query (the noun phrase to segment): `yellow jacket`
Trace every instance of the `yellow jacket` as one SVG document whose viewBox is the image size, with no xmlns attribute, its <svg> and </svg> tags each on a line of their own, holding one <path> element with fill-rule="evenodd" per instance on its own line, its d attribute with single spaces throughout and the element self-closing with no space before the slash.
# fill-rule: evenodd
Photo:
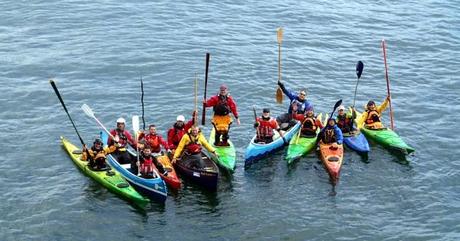
<svg viewBox="0 0 460 241">
<path fill-rule="evenodd" d="M 383 124 L 380 122 L 375 122 L 371 124 L 366 124 L 366 120 L 368 119 L 367 105 L 366 108 L 364 112 L 362 113 L 361 117 L 358 122 L 359 123 L 363 123 L 363 125 L 367 127 L 376 129 L 383 128 Z M 382 104 L 378 106 L 376 106 L 376 111 L 380 117 L 382 112 L 385 111 L 388 106 L 389 102 L 389 100 L 387 97 Z"/>
<path fill-rule="evenodd" d="M 96 152 L 91 149 L 92 148 L 88 149 L 88 152 L 93 160 L 98 159 L 96 158 L 104 157 L 104 159 L 106 155 L 111 153 L 115 151 L 116 149 L 116 148 L 113 144 L 112 146 L 106 147 L 100 152 Z M 81 158 L 82 161 L 87 161 L 88 157 L 87 156 L 87 152 L 83 150 Z"/>
<path fill-rule="evenodd" d="M 186 146 L 193 142 L 196 142 L 205 148 L 211 153 L 215 151 L 215 150 L 207 141 L 203 134 L 202 134 L 200 130 L 196 138 L 191 135 L 191 129 L 190 129 L 187 134 L 183 135 L 180 142 L 177 147 L 174 154 L 174 158 L 179 158 L 181 155 L 183 151 Z"/>
</svg>

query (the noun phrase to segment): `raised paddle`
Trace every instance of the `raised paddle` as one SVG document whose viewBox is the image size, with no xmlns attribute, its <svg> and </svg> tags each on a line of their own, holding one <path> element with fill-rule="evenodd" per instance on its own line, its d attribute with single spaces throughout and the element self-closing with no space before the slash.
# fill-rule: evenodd
<svg viewBox="0 0 460 241">
<path fill-rule="evenodd" d="M 342 99 L 340 99 L 340 100 L 336 102 L 332 111 L 328 120 L 328 121 L 333 118 L 333 115 L 335 111 L 338 107 L 339 106 L 342 104 Z M 327 121 L 326 124 L 327 126 Z"/>
<path fill-rule="evenodd" d="M 66 113 L 74 128 L 79 138 L 82 145 L 85 146 L 86 146 L 75 125 L 73 120 L 70 115 L 62 98 L 60 94 L 54 81 L 52 80 L 49 81 L 57 96 Z M 87 156 L 90 161 L 91 159 L 91 157 L 87 149 L 86 150 Z"/>
<path fill-rule="evenodd" d="M 135 137 L 136 143 L 138 142 L 139 124 L 139 116 L 135 115 L 133 116 L 132 117 L 132 125 Z M 140 175 L 140 166 L 139 157 L 140 153 L 139 152 L 139 148 L 137 144 L 136 145 L 136 149 L 137 155 L 136 153 L 137 158 L 137 162 L 136 163 L 138 167 L 138 175 Z"/>
<path fill-rule="evenodd" d="M 198 80 L 197 75 L 195 72 L 194 89 L 194 102 L 195 100 L 194 107 L 195 115 L 193 116 L 194 120 L 193 119 L 194 126 L 197 126 L 197 120 L 198 102 Z"/>
<path fill-rule="evenodd" d="M 277 33 L 278 51 L 278 82 L 282 81 L 281 80 L 281 46 L 283 35 L 283 30 L 281 27 L 277 29 Z M 281 104 L 283 100 L 283 93 L 279 85 L 276 92 L 276 101 Z"/>
<path fill-rule="evenodd" d="M 203 104 L 202 121 L 202 125 L 205 125 L 206 111 L 206 105 L 205 100 L 206 102 L 207 87 L 208 77 L 208 73 L 210 58 L 210 53 L 206 53 L 206 60 L 205 77 L 205 83 Z"/>
<path fill-rule="evenodd" d="M 389 100 L 390 114 L 391 128 L 393 131 L 394 127 L 394 121 L 391 101 L 390 86 L 390 81 L 388 75 L 388 66 L 387 68 L 386 54 L 385 41 L 383 38 L 382 43 L 382 48 L 384 60 L 385 70 L 385 75 L 387 86 L 387 93 Z"/>
<path fill-rule="evenodd" d="M 257 122 L 257 116 L 255 107 L 253 105 L 253 110 L 255 121 L 256 124 Z M 256 129 L 257 137 L 260 137 L 259 131 L 259 127 L 257 125 Z"/>
<path fill-rule="evenodd" d="M 357 83 L 356 83 L 353 102 L 353 107 L 355 107 L 355 103 L 357 91 L 358 84 L 364 67 L 364 65 L 362 61 L 358 61 L 358 62 L 356 66 Z"/>
<path fill-rule="evenodd" d="M 142 114 L 143 128 L 141 129 L 145 130 L 145 126 L 144 111 L 144 93 L 143 84 L 142 75 L 141 77 L 141 98 L 142 110 Z"/>
<path fill-rule="evenodd" d="M 96 117 L 93 111 L 87 104 L 83 104 L 81 107 L 81 108 L 87 116 L 88 116 L 94 119 L 99 125 L 108 135 L 113 140 L 116 142 L 115 138 L 106 128 Z"/>
</svg>

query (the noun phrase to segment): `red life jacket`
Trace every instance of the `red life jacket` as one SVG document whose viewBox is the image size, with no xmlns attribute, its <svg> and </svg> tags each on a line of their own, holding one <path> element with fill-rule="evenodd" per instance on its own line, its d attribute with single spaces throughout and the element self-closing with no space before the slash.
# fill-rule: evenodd
<svg viewBox="0 0 460 241">
<path fill-rule="evenodd" d="M 125 135 L 126 130 L 122 131 L 120 131 L 117 129 L 113 130 L 112 129 L 111 133 L 114 137 L 118 136 L 119 138 L 119 142 L 118 140 L 119 146 L 118 148 L 124 148 L 126 147 L 128 143 L 126 133 Z"/>
<path fill-rule="evenodd" d="M 375 122 L 381 122 L 380 119 L 379 113 L 375 110 L 368 110 L 366 111 L 368 114 L 367 118 L 365 122 L 367 124 L 371 124 Z"/>
<path fill-rule="evenodd" d="M 277 126 L 277 123 L 275 119 L 270 117 L 269 121 L 262 118 L 258 118 L 258 121 L 260 124 L 258 128 L 259 131 L 258 132 L 259 136 L 257 137 L 262 138 L 269 138 L 273 137 L 274 133 L 273 129 L 274 130 Z"/>
<path fill-rule="evenodd" d="M 147 157 L 149 158 L 144 157 L 144 161 L 141 166 L 140 171 L 142 174 L 146 174 L 154 172 L 153 171 L 153 162 L 152 157 Z"/>
<path fill-rule="evenodd" d="M 228 96 L 226 96 L 218 95 L 218 102 L 213 108 L 215 114 L 221 116 L 225 116 L 229 114 L 230 112 L 230 108 L 228 104 Z"/>
<path fill-rule="evenodd" d="M 193 140 L 191 136 L 190 133 L 187 133 L 189 137 L 191 142 L 190 142 L 185 148 L 189 154 L 196 154 L 201 153 L 201 148 L 202 148 L 200 144 L 199 145 L 197 137 L 193 142 Z"/>
<path fill-rule="evenodd" d="M 315 117 L 306 117 L 304 121 L 303 122 L 302 128 L 302 132 L 307 132 L 316 133 L 317 128 L 315 119 L 313 118 Z"/>
<path fill-rule="evenodd" d="M 340 114 L 337 118 L 337 126 L 344 132 L 350 132 L 352 128 L 352 121 L 351 119 L 346 117 L 346 115 L 340 116 Z"/>
<path fill-rule="evenodd" d="M 149 134 L 145 136 L 146 143 L 152 148 L 152 152 L 155 153 L 160 152 L 161 150 L 160 142 L 159 137 L 158 135 L 153 135 Z"/>
</svg>

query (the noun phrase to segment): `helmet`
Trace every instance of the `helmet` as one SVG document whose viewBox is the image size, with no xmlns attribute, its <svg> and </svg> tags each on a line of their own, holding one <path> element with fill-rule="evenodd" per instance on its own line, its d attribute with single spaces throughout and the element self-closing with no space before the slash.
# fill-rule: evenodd
<svg viewBox="0 0 460 241">
<path fill-rule="evenodd" d="M 119 123 L 121 123 L 126 124 L 126 120 L 124 118 L 120 117 L 121 118 L 118 118 L 116 122 Z"/>
<path fill-rule="evenodd" d="M 371 100 L 367 103 L 367 106 L 375 105 L 375 102 Z"/>
<path fill-rule="evenodd" d="M 342 105 L 341 104 L 338 108 L 338 111 L 343 110 L 345 110 L 345 107 Z"/>
<path fill-rule="evenodd" d="M 176 119 L 176 121 L 180 121 L 184 122 L 185 121 L 185 117 L 182 115 L 178 115 Z"/>
</svg>

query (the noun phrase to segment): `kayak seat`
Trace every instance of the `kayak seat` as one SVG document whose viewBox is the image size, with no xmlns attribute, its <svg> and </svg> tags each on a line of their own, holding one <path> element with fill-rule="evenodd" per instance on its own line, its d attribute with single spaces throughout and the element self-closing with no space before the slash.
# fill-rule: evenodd
<svg viewBox="0 0 460 241">
<path fill-rule="evenodd" d="M 329 157 L 328 160 L 330 162 L 338 162 L 339 160 L 339 158 L 335 156 L 331 157 Z"/>
</svg>

